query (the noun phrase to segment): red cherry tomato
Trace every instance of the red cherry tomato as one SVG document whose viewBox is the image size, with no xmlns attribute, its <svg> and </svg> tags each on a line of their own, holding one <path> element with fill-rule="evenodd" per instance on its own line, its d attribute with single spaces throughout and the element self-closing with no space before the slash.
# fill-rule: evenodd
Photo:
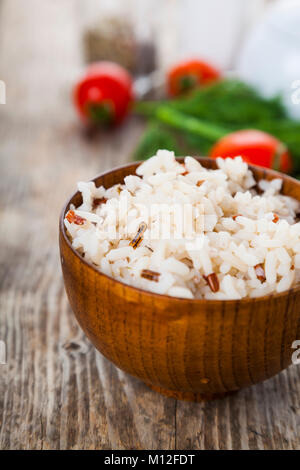
<svg viewBox="0 0 300 470">
<path fill-rule="evenodd" d="M 247 163 L 273 169 L 284 172 L 290 172 L 292 168 L 292 159 L 285 145 L 271 135 L 258 130 L 242 130 L 228 134 L 219 140 L 212 149 L 210 155 L 212 158 L 223 157 L 221 158 L 241 156 Z"/>
<path fill-rule="evenodd" d="M 108 125 L 120 123 L 126 116 L 133 98 L 132 81 L 130 74 L 121 66 L 112 62 L 99 62 L 89 66 L 84 75 L 74 88 L 74 102 L 79 115 L 84 121 L 89 122 L 100 123 Z"/>
<path fill-rule="evenodd" d="M 202 85 L 218 80 L 221 76 L 220 72 L 215 68 L 206 62 L 198 60 L 191 60 L 176 65 L 169 71 L 168 78 L 168 91 L 171 96 L 176 96 L 191 90 Z"/>
</svg>

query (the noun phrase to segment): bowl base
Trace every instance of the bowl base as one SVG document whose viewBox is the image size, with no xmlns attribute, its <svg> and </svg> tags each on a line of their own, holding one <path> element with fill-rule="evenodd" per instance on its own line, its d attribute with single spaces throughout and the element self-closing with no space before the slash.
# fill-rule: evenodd
<svg viewBox="0 0 300 470">
<path fill-rule="evenodd" d="M 150 389 L 161 394 L 170 398 L 174 398 L 178 400 L 197 402 L 210 401 L 220 399 L 233 394 L 237 391 L 233 391 L 221 393 L 202 393 L 186 392 L 178 391 L 167 389 L 157 386 L 150 384 L 146 384 Z"/>
</svg>

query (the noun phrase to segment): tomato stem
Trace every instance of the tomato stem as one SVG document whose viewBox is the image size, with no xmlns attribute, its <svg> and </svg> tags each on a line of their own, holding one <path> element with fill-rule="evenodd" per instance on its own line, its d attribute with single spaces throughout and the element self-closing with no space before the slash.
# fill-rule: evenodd
<svg viewBox="0 0 300 470">
<path fill-rule="evenodd" d="M 114 112 L 111 105 L 106 102 L 102 102 L 104 103 L 89 103 L 88 106 L 88 113 L 93 122 L 104 125 L 111 125 L 114 119 Z"/>
<path fill-rule="evenodd" d="M 180 92 L 185 92 L 190 90 L 196 86 L 197 82 L 197 78 L 195 75 L 189 74 L 191 75 L 186 75 L 180 78 L 179 81 L 179 88 Z"/>
</svg>

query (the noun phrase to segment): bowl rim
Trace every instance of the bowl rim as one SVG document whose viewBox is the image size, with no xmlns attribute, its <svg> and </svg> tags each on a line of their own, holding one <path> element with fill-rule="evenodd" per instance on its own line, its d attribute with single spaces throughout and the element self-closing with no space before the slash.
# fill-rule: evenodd
<svg viewBox="0 0 300 470">
<path fill-rule="evenodd" d="M 206 304 L 220 306 L 225 303 L 229 305 L 244 304 L 244 305 L 251 304 L 255 302 L 262 302 L 272 299 L 276 300 L 300 292 L 300 283 L 289 289 L 279 293 L 276 292 L 259 297 L 245 297 L 241 299 L 191 299 L 172 296 L 165 294 L 160 294 L 127 284 L 106 274 L 98 269 L 95 265 L 84 259 L 73 247 L 66 232 L 64 221 L 65 215 L 70 205 L 72 200 L 79 192 L 77 189 L 67 200 L 62 209 L 59 220 L 59 230 L 66 244 L 73 254 L 88 268 L 95 272 L 98 276 L 103 277 L 120 285 L 124 288 L 152 297 L 159 299 L 185 303 L 188 305 L 202 305 Z M 266 168 L 255 165 L 248 165 L 250 170 L 256 170 L 263 171 L 264 175 L 270 174 L 273 178 L 278 178 L 289 181 L 300 186 L 300 181 L 288 175 Z M 106 176 L 119 170 L 134 166 L 138 167 L 144 161 L 134 161 L 113 168 L 103 172 L 88 181 L 94 182 L 100 178 Z M 192 157 L 199 161 L 215 161 L 208 157 L 194 156 Z M 176 157 L 176 160 L 181 161 L 186 157 Z"/>
</svg>

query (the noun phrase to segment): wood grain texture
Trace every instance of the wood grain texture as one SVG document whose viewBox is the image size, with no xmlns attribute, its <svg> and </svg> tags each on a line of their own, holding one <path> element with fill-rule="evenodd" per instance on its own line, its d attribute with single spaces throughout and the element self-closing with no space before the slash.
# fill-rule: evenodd
<svg viewBox="0 0 300 470">
<path fill-rule="evenodd" d="M 1 170 L 0 193 L 0 267 L 1 290 L 0 303 L 0 339 L 7 343 L 7 365 L 0 367 L 0 449 L 68 449 L 72 448 L 121 449 L 143 448 L 152 449 L 300 449 L 300 367 L 292 366 L 272 379 L 221 400 L 196 404 L 168 399 L 150 390 L 141 382 L 118 370 L 94 349 L 75 321 L 64 292 L 58 250 L 57 218 L 64 202 L 72 191 L 77 180 L 86 180 L 103 171 L 126 162 L 141 132 L 141 124 L 133 120 L 116 132 L 88 138 L 81 131 L 73 114 L 69 96 L 69 87 L 81 67 L 80 36 L 86 0 L 26 0 L 0 0 L 0 78 L 7 83 L 7 105 L 0 107 L 0 158 Z"/>
</svg>

